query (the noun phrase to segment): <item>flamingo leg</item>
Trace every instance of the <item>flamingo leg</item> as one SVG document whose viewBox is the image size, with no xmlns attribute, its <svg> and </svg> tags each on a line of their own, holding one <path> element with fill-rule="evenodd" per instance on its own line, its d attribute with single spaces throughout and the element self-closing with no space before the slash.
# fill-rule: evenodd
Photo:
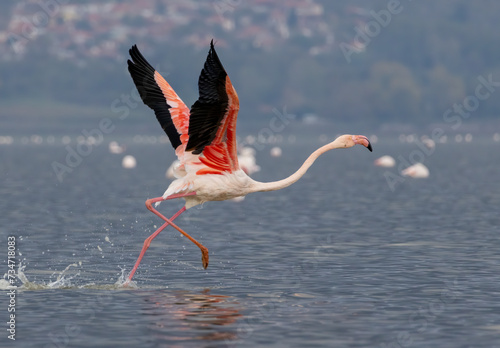
<svg viewBox="0 0 500 348">
<path fill-rule="evenodd" d="M 178 194 L 172 195 L 166 198 L 160 197 L 150 199 L 146 201 L 146 207 L 151 211 L 161 218 L 166 222 L 144 241 L 143 247 L 139 256 L 137 260 L 124 285 L 126 285 L 130 282 L 138 267 L 146 251 L 149 247 L 153 239 L 165 228 L 169 225 L 171 225 L 195 244 L 199 247 L 202 252 L 202 261 L 205 269 L 208 265 L 208 249 L 194 239 L 176 225 L 172 223 L 173 220 L 183 213 L 186 209 L 186 207 L 181 208 L 176 214 L 169 219 L 165 217 L 154 208 L 153 208 L 152 204 L 158 202 L 171 199 L 184 197 L 187 196 L 194 195 L 197 193 L 193 192 L 188 194 Z"/>
<path fill-rule="evenodd" d="M 150 199 L 146 201 L 146 207 L 153 213 L 161 218 L 173 227 L 192 242 L 200 248 L 202 255 L 202 263 L 205 270 L 208 266 L 209 258 L 208 249 L 172 222 L 159 212 L 153 207 L 153 203 L 159 202 L 163 200 L 193 195 L 197 194 L 194 192 L 187 194 L 182 194 L 174 195 L 170 196 L 165 199 L 161 197 Z"/>
<path fill-rule="evenodd" d="M 169 222 L 166 222 L 145 240 L 142 249 L 138 258 L 133 268 L 129 274 L 127 281 L 126 280 L 125 285 L 129 283 L 132 279 L 132 278 L 136 271 L 145 253 L 149 247 L 153 239 L 165 228 L 169 225 Z M 187 209 L 183 207 L 169 220 L 172 221 Z"/>
</svg>

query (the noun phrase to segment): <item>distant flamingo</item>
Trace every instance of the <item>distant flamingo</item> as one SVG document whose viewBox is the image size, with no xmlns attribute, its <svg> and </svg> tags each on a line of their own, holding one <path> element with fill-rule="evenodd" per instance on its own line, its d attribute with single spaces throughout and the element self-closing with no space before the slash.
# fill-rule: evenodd
<svg viewBox="0 0 500 348">
<path fill-rule="evenodd" d="M 123 145 L 119 145 L 118 142 L 114 141 L 111 141 L 108 146 L 109 150 L 110 153 L 115 154 L 122 154 L 126 149 L 127 148 Z"/>
<path fill-rule="evenodd" d="M 435 141 L 425 136 L 421 138 L 422 143 L 429 149 L 432 150 L 435 148 Z"/>
<path fill-rule="evenodd" d="M 396 163 L 395 159 L 392 157 L 388 155 L 385 155 L 375 160 L 374 163 L 376 166 L 385 167 L 394 167 Z"/>
<path fill-rule="evenodd" d="M 134 157 L 130 155 L 126 155 L 122 160 L 122 167 L 127 169 L 131 169 L 136 167 L 137 163 L 135 157 Z"/>
<path fill-rule="evenodd" d="M 256 158 L 255 156 L 256 152 L 254 148 L 248 147 L 243 147 L 239 149 L 238 160 L 240 167 L 247 175 L 250 175 L 259 171 L 260 171 L 260 166 L 256 164 Z"/>
<path fill-rule="evenodd" d="M 270 154 L 273 157 L 280 157 L 282 154 L 282 149 L 280 147 L 276 146 L 272 148 L 271 147 Z"/>
<path fill-rule="evenodd" d="M 237 94 L 215 51 L 212 40 L 207 58 L 198 80 L 199 98 L 189 110 L 172 88 L 164 79 L 146 60 L 135 45 L 129 50 L 132 60 L 128 60 L 128 69 L 144 103 L 154 110 L 158 121 L 170 140 L 180 163 L 175 172 L 181 177 L 172 182 L 161 197 L 146 200 L 147 208 L 166 222 L 146 239 L 140 254 L 125 284 L 130 282 L 152 240 L 169 224 L 200 248 L 202 255 L 202 263 L 204 268 L 208 267 L 209 260 L 208 249 L 174 224 L 173 220 L 188 209 L 207 201 L 221 201 L 243 196 L 253 192 L 279 190 L 291 185 L 301 178 L 320 155 L 332 149 L 347 148 L 360 144 L 372 151 L 371 145 L 367 137 L 360 135 L 342 135 L 330 143 L 321 147 L 312 153 L 295 173 L 285 179 L 276 182 L 262 183 L 253 180 L 242 171 L 238 163 L 235 131 L 239 102 Z M 184 197 L 185 205 L 169 219 L 153 208 L 162 201 Z"/>
<path fill-rule="evenodd" d="M 421 163 L 415 163 L 401 172 L 402 176 L 408 176 L 414 178 L 425 178 L 429 177 L 429 171 L 427 167 Z"/>
</svg>

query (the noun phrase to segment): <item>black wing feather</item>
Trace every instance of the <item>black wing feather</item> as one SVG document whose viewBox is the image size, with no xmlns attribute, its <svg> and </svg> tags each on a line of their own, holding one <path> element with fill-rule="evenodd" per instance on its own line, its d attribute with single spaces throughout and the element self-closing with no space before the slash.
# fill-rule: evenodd
<svg viewBox="0 0 500 348">
<path fill-rule="evenodd" d="M 198 154 L 202 152 L 204 147 L 211 144 L 215 137 L 223 119 L 228 109 L 228 98 L 225 85 L 227 74 L 216 53 L 212 40 L 209 52 L 198 82 L 199 90 L 199 98 L 193 105 L 190 112 L 189 131 L 189 140 L 187 144 L 186 150 Z"/>
<path fill-rule="evenodd" d="M 134 45 L 129 51 L 132 61 L 128 59 L 128 69 L 137 88 L 143 102 L 152 109 L 154 110 L 156 117 L 169 139 L 175 150 L 181 144 L 180 135 L 172 121 L 169 110 L 171 107 L 168 103 L 162 91 L 154 79 L 155 70 L 141 54 L 136 45 Z"/>
</svg>

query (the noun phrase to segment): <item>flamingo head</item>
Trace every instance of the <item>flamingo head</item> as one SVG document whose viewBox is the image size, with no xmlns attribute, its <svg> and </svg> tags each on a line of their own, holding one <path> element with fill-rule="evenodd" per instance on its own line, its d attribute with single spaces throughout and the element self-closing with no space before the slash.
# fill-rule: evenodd
<svg viewBox="0 0 500 348">
<path fill-rule="evenodd" d="M 371 144 L 366 136 L 360 135 L 355 135 L 345 134 L 347 135 L 342 135 L 337 138 L 334 142 L 336 148 L 348 148 L 352 147 L 356 145 L 362 145 L 366 147 L 370 152 L 372 152 L 372 148 Z"/>
</svg>

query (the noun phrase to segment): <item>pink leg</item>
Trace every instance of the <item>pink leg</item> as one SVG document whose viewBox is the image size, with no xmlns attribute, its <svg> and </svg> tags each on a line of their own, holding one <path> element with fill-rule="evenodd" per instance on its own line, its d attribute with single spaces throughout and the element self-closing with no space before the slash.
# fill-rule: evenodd
<svg viewBox="0 0 500 348">
<path fill-rule="evenodd" d="M 136 271 L 145 253 L 149 247 L 153 239 L 165 228 L 169 225 L 169 222 L 166 222 L 145 240 L 142 249 L 138 258 L 133 268 L 129 274 L 128 279 L 125 283 L 125 285 L 129 283 L 132 279 L 132 278 Z M 183 207 L 169 220 L 172 221 L 187 209 Z"/>
<path fill-rule="evenodd" d="M 152 199 L 147 200 L 146 203 L 147 208 L 161 218 L 166 222 L 144 241 L 143 247 L 139 256 L 137 260 L 124 285 L 126 285 L 130 282 L 138 267 L 146 251 L 149 247 L 153 239 L 165 228 L 170 224 L 194 243 L 201 249 L 202 253 L 202 261 L 205 269 L 208 265 L 208 249 L 202 245 L 177 226 L 171 222 L 186 210 L 185 206 L 182 208 L 169 220 L 156 210 L 151 204 L 165 200 L 166 200 L 188 196 L 197 194 L 194 192 L 187 194 L 178 194 L 172 195 L 166 198 L 160 197 Z"/>
<path fill-rule="evenodd" d="M 155 214 L 161 218 L 177 230 L 186 237 L 192 242 L 199 247 L 202 253 L 202 263 L 205 270 L 208 266 L 209 258 L 208 249 L 172 222 L 159 212 L 153 207 L 153 203 L 155 203 L 163 200 L 162 196 L 157 198 L 150 199 L 146 201 L 146 207 Z M 193 195 L 197 194 L 194 192 L 186 194 L 173 195 L 166 198 L 169 199 L 187 196 Z"/>
</svg>

